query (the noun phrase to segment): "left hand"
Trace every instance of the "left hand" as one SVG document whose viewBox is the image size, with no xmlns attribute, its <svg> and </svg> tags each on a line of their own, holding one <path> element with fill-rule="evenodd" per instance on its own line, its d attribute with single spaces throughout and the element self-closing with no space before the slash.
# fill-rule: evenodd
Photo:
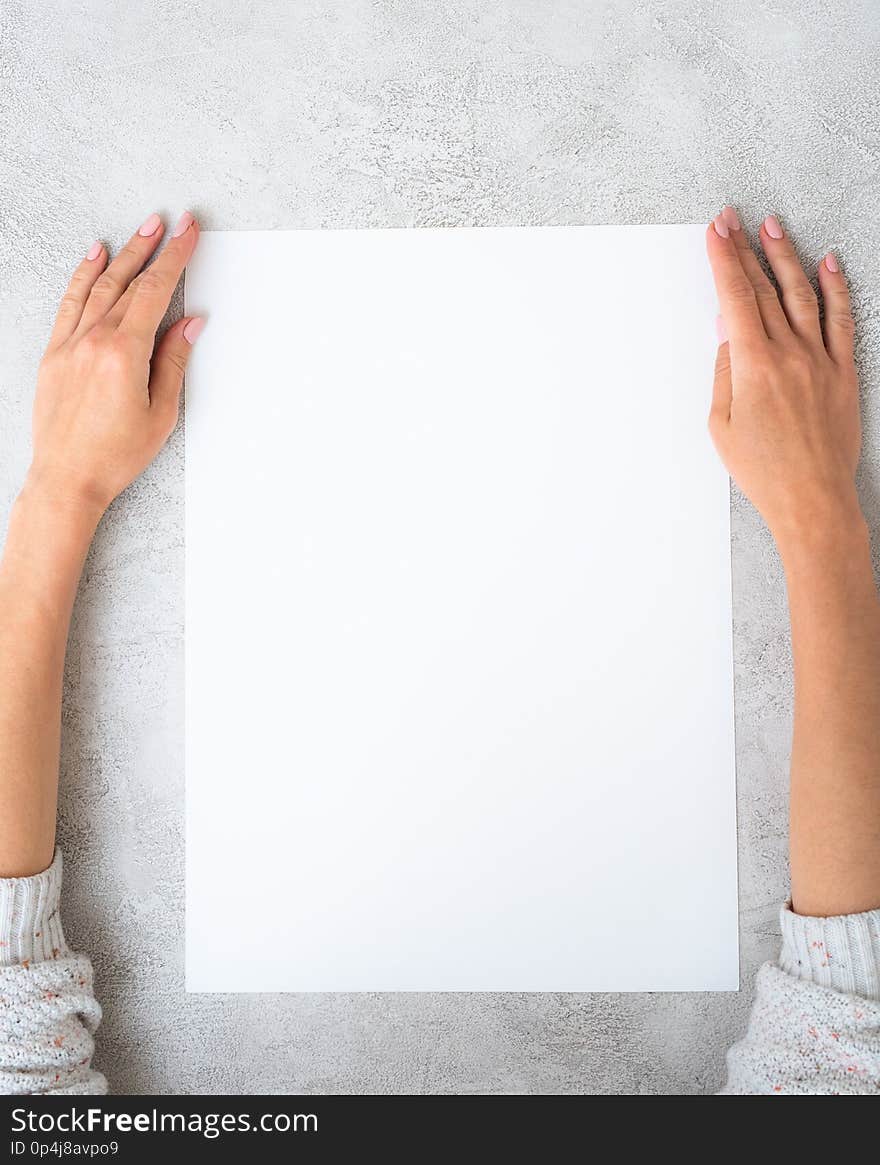
<svg viewBox="0 0 880 1165">
<path fill-rule="evenodd" d="M 154 351 L 156 333 L 179 279 L 198 242 L 199 228 L 192 214 L 184 213 L 164 251 L 146 271 L 140 271 L 158 247 L 165 230 L 157 214 L 151 215 L 107 267 L 108 251 L 96 242 L 76 270 L 62 302 L 39 372 L 33 418 L 33 460 L 28 483 L 64 504 L 84 505 L 98 514 L 153 460 L 175 427 L 184 372 L 190 349 L 204 322 L 197 317 L 181 319 L 168 330 Z"/>
</svg>

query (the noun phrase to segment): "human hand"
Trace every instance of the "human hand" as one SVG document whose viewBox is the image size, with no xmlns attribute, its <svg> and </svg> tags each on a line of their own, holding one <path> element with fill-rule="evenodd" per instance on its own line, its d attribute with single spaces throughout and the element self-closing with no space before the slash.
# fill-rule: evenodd
<svg viewBox="0 0 880 1165">
<path fill-rule="evenodd" d="M 853 359 L 853 324 L 846 282 L 832 253 L 825 256 L 817 273 L 826 311 L 822 329 L 817 298 L 791 244 L 776 218 L 770 215 L 760 226 L 759 238 L 779 288 L 779 293 L 765 274 L 733 209 L 727 206 L 707 229 L 707 248 L 720 303 L 719 343 L 709 428 L 717 449 L 732 477 L 766 520 L 784 560 L 791 550 L 845 522 L 860 520 L 854 481 L 861 441 L 857 375 Z"/>
<path fill-rule="evenodd" d="M 191 347 L 205 322 L 197 317 L 184 318 L 171 327 L 153 351 L 156 333 L 179 279 L 197 244 L 200 230 L 191 213 L 184 213 L 163 252 L 146 271 L 140 270 L 158 247 L 165 230 L 157 214 L 151 215 L 107 267 L 107 249 L 95 242 L 77 269 L 61 303 L 49 344 L 39 369 L 33 420 L 33 459 L 27 481 L 63 504 L 82 505 L 100 514 L 119 493 L 146 468 L 166 442 L 176 424 L 184 371 Z"/>
</svg>

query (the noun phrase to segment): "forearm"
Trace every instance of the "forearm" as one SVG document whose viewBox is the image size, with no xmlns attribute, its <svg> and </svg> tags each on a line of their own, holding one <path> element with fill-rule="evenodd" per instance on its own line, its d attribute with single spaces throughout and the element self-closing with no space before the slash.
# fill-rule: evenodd
<svg viewBox="0 0 880 1165">
<path fill-rule="evenodd" d="M 793 908 L 799 913 L 809 915 L 851 914 L 880 907 L 880 753 L 877 743 L 880 720 L 880 602 L 874 582 L 867 529 L 854 500 L 823 531 L 822 524 L 782 550 L 789 596 L 795 678 L 795 718 L 791 773 L 791 859 Z"/>
<path fill-rule="evenodd" d="M 54 847 L 60 741 L 61 698 L 65 650 L 73 601 L 86 554 L 101 512 L 78 499 L 67 498 L 31 477 L 12 508 L 0 572 L 0 757 L 0 877 L 20 877 L 35 874 L 51 864 Z"/>
</svg>

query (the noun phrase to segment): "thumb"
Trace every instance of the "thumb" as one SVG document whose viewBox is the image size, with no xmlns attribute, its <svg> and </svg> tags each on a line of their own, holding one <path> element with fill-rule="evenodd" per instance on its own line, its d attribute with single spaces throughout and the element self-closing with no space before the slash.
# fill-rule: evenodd
<svg viewBox="0 0 880 1165">
<path fill-rule="evenodd" d="M 194 343 L 206 323 L 203 317 L 185 317 L 168 329 L 155 349 L 151 364 L 149 390 L 151 407 L 161 416 L 167 416 L 171 428 L 176 421 L 185 369 Z"/>
<path fill-rule="evenodd" d="M 730 352 L 730 346 L 721 316 L 717 320 L 717 325 L 719 344 L 716 357 L 713 388 L 713 395 L 710 420 L 724 422 L 729 421 L 732 398 L 732 386 Z"/>
</svg>

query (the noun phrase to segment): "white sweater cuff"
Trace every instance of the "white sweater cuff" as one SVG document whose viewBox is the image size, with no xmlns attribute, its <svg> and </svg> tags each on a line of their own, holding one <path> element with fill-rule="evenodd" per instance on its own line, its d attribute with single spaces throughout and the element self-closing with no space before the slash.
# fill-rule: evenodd
<svg viewBox="0 0 880 1165">
<path fill-rule="evenodd" d="M 59 905 L 62 874 L 62 859 L 60 851 L 56 850 L 52 864 L 46 871 L 29 877 L 0 879 L 0 966 L 28 965 L 53 959 L 68 952 L 60 920 Z"/>
<path fill-rule="evenodd" d="M 880 909 L 855 914 L 832 917 L 814 917 L 795 914 L 788 903 L 781 909 L 782 947 L 779 962 L 783 970 L 794 977 L 842 992 L 871 999 L 880 999 Z"/>
</svg>

